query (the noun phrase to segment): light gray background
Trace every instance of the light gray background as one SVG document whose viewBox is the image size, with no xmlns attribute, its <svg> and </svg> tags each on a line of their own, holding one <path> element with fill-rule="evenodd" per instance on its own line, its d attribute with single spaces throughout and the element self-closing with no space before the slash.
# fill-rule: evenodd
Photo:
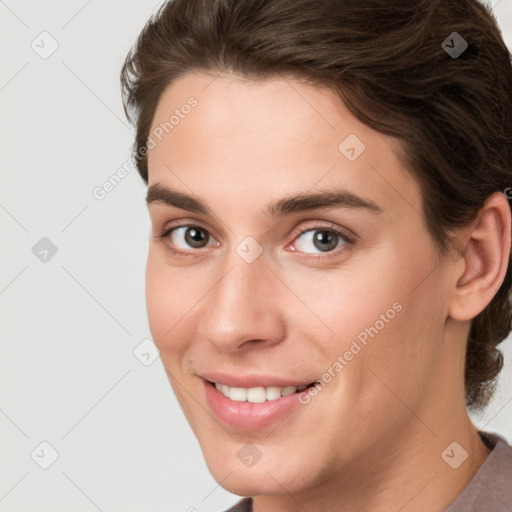
<svg viewBox="0 0 512 512">
<path fill-rule="evenodd" d="M 177 403 L 158 358 L 147 367 L 132 352 L 150 334 L 145 311 L 144 274 L 150 223 L 144 202 L 145 187 L 135 169 L 100 202 L 91 193 L 128 161 L 133 134 L 123 115 L 118 75 L 125 56 L 148 17 L 161 2 L 154 0 L 125 1 L 13 1 L 0 2 L 1 195 L 2 261 L 0 268 L 0 299 L 3 312 L 0 363 L 1 394 L 0 405 L 0 508 L 1 512 L 188 511 L 221 511 L 240 499 L 219 487 L 207 470 L 199 447 Z M 512 347 L 509 339 L 503 346 L 507 360 L 496 398 L 483 417 L 473 417 L 479 427 L 502 434 L 512 442 Z M 492 1 L 507 44 L 512 48 L 512 0 Z M 59 252 L 42 263 L 31 250 L 42 237 L 49 237 Z M 45 30 L 59 43 L 56 51 L 44 60 L 31 46 L 34 39 L 41 53 L 51 48 L 49 36 L 38 36 Z M 42 441 L 48 442 L 60 455 L 47 470 L 39 466 L 51 462 L 52 452 Z"/>
</svg>

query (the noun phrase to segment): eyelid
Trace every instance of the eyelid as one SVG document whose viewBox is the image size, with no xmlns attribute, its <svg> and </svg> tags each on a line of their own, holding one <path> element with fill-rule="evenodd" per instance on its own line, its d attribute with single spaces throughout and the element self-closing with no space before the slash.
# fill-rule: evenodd
<svg viewBox="0 0 512 512">
<path fill-rule="evenodd" d="M 355 237 L 359 238 L 359 236 L 351 230 L 347 228 L 339 226 L 329 221 L 310 221 L 311 225 L 299 227 L 293 233 L 293 241 L 302 234 L 306 232 L 317 230 L 319 231 L 323 229 L 329 231 L 333 231 L 341 235 L 345 238 L 351 243 L 355 243 Z M 351 235 L 346 234 L 346 231 L 350 231 Z"/>
<path fill-rule="evenodd" d="M 160 234 L 155 236 L 158 238 L 164 237 L 168 235 L 172 230 L 177 229 L 181 227 L 197 227 L 209 233 L 212 238 L 216 239 L 212 233 L 210 228 L 205 226 L 202 222 L 196 219 L 185 219 L 174 223 L 166 224 L 160 230 Z"/>
</svg>

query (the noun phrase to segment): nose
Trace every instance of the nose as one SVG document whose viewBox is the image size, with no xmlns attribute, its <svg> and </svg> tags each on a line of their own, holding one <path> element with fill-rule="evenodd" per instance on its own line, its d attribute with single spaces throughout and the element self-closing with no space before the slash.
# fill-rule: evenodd
<svg viewBox="0 0 512 512">
<path fill-rule="evenodd" d="M 244 346 L 256 345 L 261 348 L 278 343 L 285 337 L 285 319 L 283 315 L 283 295 L 285 287 L 268 267 L 263 254 L 250 264 L 234 254 L 227 263 L 221 275 L 220 271 L 211 292 L 206 296 L 199 318 L 199 335 L 214 345 L 219 351 L 233 352 Z"/>
</svg>

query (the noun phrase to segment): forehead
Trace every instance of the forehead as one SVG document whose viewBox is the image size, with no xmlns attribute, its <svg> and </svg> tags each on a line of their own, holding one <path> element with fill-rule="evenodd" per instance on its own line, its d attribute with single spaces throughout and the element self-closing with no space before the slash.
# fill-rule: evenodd
<svg viewBox="0 0 512 512">
<path fill-rule="evenodd" d="M 361 139 L 367 139 L 372 130 L 354 118 L 333 90 L 311 86 L 289 78 L 272 78 L 254 81 L 231 74 L 214 76 L 197 73 L 188 73 L 166 88 L 158 104 L 152 123 L 152 131 L 165 127 L 172 115 L 183 110 L 189 111 L 173 121 L 172 129 L 165 130 L 164 137 L 170 140 L 170 144 L 179 137 L 180 142 L 187 142 L 191 135 L 195 139 L 201 138 L 201 151 L 213 150 L 216 145 L 229 146 L 227 139 L 237 138 L 239 147 L 245 138 L 247 145 L 242 147 L 248 157 L 257 151 L 262 157 L 274 149 L 281 148 L 287 144 L 295 146 L 300 143 L 303 157 L 318 156 L 320 152 L 326 151 L 326 157 L 333 151 L 333 144 L 348 129 L 354 130 Z M 249 152 L 252 138 L 260 142 L 253 152 Z M 185 107 L 192 97 L 196 104 L 192 109 Z M 192 130 L 187 129 L 190 124 L 194 125 Z"/>
<path fill-rule="evenodd" d="M 403 193 L 413 203 L 418 192 L 416 184 L 397 157 L 398 140 L 373 130 L 356 119 L 333 90 L 311 86 L 289 78 L 276 78 L 254 81 L 230 75 L 217 76 L 198 73 L 188 73 L 166 88 L 156 109 L 150 133 L 156 143 L 148 155 L 149 183 L 165 183 L 183 191 L 190 187 L 198 195 L 211 191 L 232 201 L 227 189 L 239 197 L 283 195 L 292 192 L 310 190 L 318 184 L 319 188 L 343 186 L 383 204 L 397 200 Z"/>
</svg>

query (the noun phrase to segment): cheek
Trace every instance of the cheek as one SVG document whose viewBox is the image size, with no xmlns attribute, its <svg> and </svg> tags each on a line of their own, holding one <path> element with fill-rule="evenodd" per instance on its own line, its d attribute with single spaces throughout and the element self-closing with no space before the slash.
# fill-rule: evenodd
<svg viewBox="0 0 512 512">
<path fill-rule="evenodd" d="M 396 280 L 383 278 L 382 266 L 371 268 L 367 265 L 362 268 L 354 262 L 329 271 L 304 268 L 290 272 L 286 279 L 297 296 L 308 308 L 302 307 L 303 312 L 294 319 L 306 325 L 314 325 L 313 337 L 326 353 L 338 355 L 348 349 L 352 340 L 365 337 L 365 330 L 378 322 L 378 327 L 382 328 L 380 317 L 383 313 L 391 323 L 397 315 L 398 304 L 393 310 L 393 305 L 400 297 L 399 290 L 393 284 Z"/>
<path fill-rule="evenodd" d="M 416 259 L 412 258 L 407 261 L 391 257 L 380 259 L 379 268 L 366 274 L 370 279 L 358 289 L 354 280 L 350 287 L 354 292 L 346 306 L 338 315 L 338 327 L 342 333 L 343 354 L 347 353 L 352 376 L 362 388 L 358 391 L 366 396 L 364 402 L 375 407 L 382 407 L 387 403 L 389 407 L 401 407 L 397 396 L 412 408 L 417 407 L 435 372 L 436 366 L 441 357 L 444 305 L 438 273 L 432 271 L 435 266 L 431 261 L 418 255 Z M 338 293 L 338 301 L 348 299 L 345 295 Z"/>
<path fill-rule="evenodd" d="M 440 338 L 435 326 L 442 327 L 442 304 L 436 297 L 438 285 L 434 275 L 417 286 L 432 271 L 432 264 L 423 257 L 411 258 L 405 263 L 396 257 L 397 251 L 382 252 L 373 255 L 372 262 L 354 262 L 335 271 L 323 272 L 312 270 L 293 273 L 293 290 L 307 305 L 317 318 L 307 313 L 308 320 L 312 319 L 316 327 L 315 341 L 328 361 L 334 362 L 339 355 L 345 355 L 349 366 L 359 366 L 364 373 L 368 367 L 392 375 L 392 380 L 399 379 L 401 374 L 406 381 L 412 372 L 424 370 L 435 357 L 432 347 L 432 336 Z M 396 367 L 412 368 L 411 372 L 397 373 Z"/>
<path fill-rule="evenodd" d="M 165 351 L 166 346 L 172 343 L 174 348 L 178 346 L 181 336 L 176 336 L 185 324 L 182 320 L 191 306 L 189 297 L 184 289 L 183 274 L 183 269 L 168 266 L 156 249 L 150 249 L 146 266 L 146 303 L 149 326 L 155 343 L 161 351 Z M 191 285 L 189 289 L 195 289 Z"/>
<path fill-rule="evenodd" d="M 181 357 L 192 341 L 197 338 L 196 331 L 201 312 L 209 300 L 208 292 L 216 282 L 217 276 L 207 269 L 200 269 L 194 265 L 172 265 L 167 263 L 165 253 L 158 247 L 153 247 L 149 250 L 146 268 L 146 303 L 148 320 L 153 340 L 160 351 L 163 360 L 176 360 Z"/>
<path fill-rule="evenodd" d="M 157 264 L 151 248 L 148 255 L 146 267 L 145 289 L 146 297 L 146 305 L 149 323 L 154 342 L 159 345 L 165 333 L 165 329 L 170 327 L 168 315 L 169 311 L 172 311 L 169 301 L 170 295 L 167 291 L 165 274 L 162 270 L 162 266 Z"/>
</svg>

